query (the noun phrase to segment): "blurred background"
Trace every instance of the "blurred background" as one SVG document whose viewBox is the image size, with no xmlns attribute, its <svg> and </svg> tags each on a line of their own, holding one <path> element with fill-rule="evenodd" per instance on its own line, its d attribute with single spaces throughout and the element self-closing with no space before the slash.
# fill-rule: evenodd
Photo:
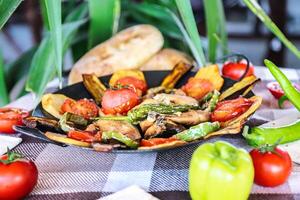
<svg viewBox="0 0 300 200">
<path fill-rule="evenodd" d="M 46 31 L 43 14 L 43 9 L 39 0 L 24 0 L 12 15 L 0 32 L 0 45 L 3 56 L 4 64 L 4 71 L 9 99 L 11 101 L 25 94 L 25 84 L 32 59 L 39 44 L 45 35 Z M 231 53 L 241 53 L 247 56 L 254 65 L 262 65 L 263 58 L 269 58 L 281 67 L 300 68 L 300 60 L 293 54 L 275 37 L 266 28 L 241 0 L 223 0 L 223 4 L 226 18 L 226 27 L 228 34 L 228 48 Z M 166 7 L 175 12 L 170 0 L 121 0 L 121 11 L 118 31 L 134 24 L 143 23 L 148 23 L 157 26 L 165 36 L 165 46 L 179 49 L 186 52 L 190 52 L 186 44 L 176 25 L 169 27 L 169 24 L 161 19 L 155 17 L 148 9 L 146 4 L 144 7 L 138 5 L 144 2 L 155 4 L 159 4 Z M 300 49 L 300 0 L 258 0 L 258 2 L 276 24 L 298 49 Z M 66 74 L 75 61 L 96 44 L 90 45 L 88 32 L 89 24 L 85 23 L 80 28 L 71 44 L 71 48 L 66 53 L 64 61 L 64 73 Z M 205 16 L 203 0 L 191 0 L 192 5 L 198 28 L 203 40 L 204 48 L 207 46 Z M 78 0 L 64 0 L 62 4 L 62 22 L 72 18 L 71 13 L 79 6 L 85 4 L 90 1 Z M 87 19 L 88 12 L 84 15 Z M 102 37 L 103 40 L 109 37 Z M 10 0 L 0 0 L 1 2 Z"/>
<path fill-rule="evenodd" d="M 229 39 L 229 50 L 245 54 L 255 65 L 262 65 L 262 60 L 267 57 L 283 67 L 300 68 L 300 60 L 295 57 L 291 52 L 285 50 L 285 48 L 278 39 L 274 38 L 260 22 L 240 0 L 223 0 L 227 22 L 227 28 Z M 13 15 L 0 34 L 0 45 L 4 55 L 5 62 L 9 62 L 13 61 L 30 48 L 41 41 L 42 37 L 42 31 L 43 25 L 39 2 L 38 0 L 25 0 Z M 267 11 L 272 19 L 277 25 L 296 46 L 300 49 L 300 11 L 299 13 L 300 4 L 300 0 L 260 0 L 259 2 L 263 8 Z M 200 34 L 205 36 L 205 19 L 202 0 L 192 0 L 193 9 L 196 17 Z"/>
</svg>

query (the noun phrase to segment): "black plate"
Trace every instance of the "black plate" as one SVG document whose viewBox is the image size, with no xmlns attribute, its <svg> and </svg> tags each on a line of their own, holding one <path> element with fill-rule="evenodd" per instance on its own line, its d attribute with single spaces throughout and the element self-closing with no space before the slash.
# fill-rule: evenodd
<svg viewBox="0 0 300 200">
<path fill-rule="evenodd" d="M 64 94 L 64 95 L 74 99 L 88 98 L 92 98 L 91 96 L 85 88 L 82 82 L 76 84 L 68 86 L 62 89 L 55 92 L 53 93 L 58 94 Z M 149 88 L 159 86 L 162 81 L 170 72 L 171 71 L 145 71 L 144 74 Z M 42 108 L 41 104 L 39 104 L 31 115 L 41 117 L 54 118 Z M 185 83 L 187 82 L 188 78 L 189 78 L 195 75 L 195 72 L 189 72 L 179 80 L 176 86 L 176 88 L 180 87 Z M 121 150 L 117 149 L 112 152 L 129 153 L 143 152 L 160 151 L 155 149 L 153 150 L 140 150 L 120 149 Z M 233 85 L 236 81 L 226 78 L 224 78 L 224 84 L 221 90 L 222 91 L 226 90 L 227 89 Z M 108 82 L 111 76 L 105 76 L 100 78 L 100 79 L 104 84 L 108 84 Z M 196 141 L 188 143 L 184 146 L 197 143 L 200 141 Z M 247 96 L 248 97 L 254 96 L 253 92 L 249 92 Z M 240 94 L 236 94 L 237 97 Z M 230 98 L 235 98 L 235 96 L 234 96 Z M 22 132 L 20 129 L 18 130 Z M 181 147 L 177 147 L 175 148 L 179 148 Z M 167 149 L 163 149 L 161 150 L 165 150 Z M 171 149 L 172 147 L 168 148 Z"/>
</svg>

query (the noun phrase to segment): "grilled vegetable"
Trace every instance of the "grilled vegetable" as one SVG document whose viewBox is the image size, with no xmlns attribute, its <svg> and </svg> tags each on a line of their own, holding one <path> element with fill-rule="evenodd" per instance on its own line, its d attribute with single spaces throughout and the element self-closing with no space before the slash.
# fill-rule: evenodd
<svg viewBox="0 0 300 200">
<path fill-rule="evenodd" d="M 254 76 L 248 76 L 250 77 L 246 77 L 240 81 L 236 83 L 231 87 L 229 88 L 220 95 L 219 100 L 220 101 L 221 101 L 229 97 L 236 96 L 236 92 L 237 93 L 244 90 L 243 96 L 245 96 L 247 93 L 245 91 L 251 92 L 250 91 L 248 88 L 255 84 L 255 83 L 259 81 L 259 79 Z M 238 94 L 237 96 L 239 96 Z"/>
<path fill-rule="evenodd" d="M 198 100 L 202 99 L 205 96 L 210 92 L 214 90 L 214 86 L 212 82 L 210 80 L 191 77 L 185 85 L 183 85 L 181 89 L 189 96 L 190 96 Z"/>
<path fill-rule="evenodd" d="M 154 99 L 161 103 L 166 104 L 174 104 L 185 105 L 198 106 L 199 104 L 197 100 L 191 97 L 187 96 L 180 95 L 174 94 L 168 94 L 162 93 L 154 96 L 153 99 Z"/>
<path fill-rule="evenodd" d="M 56 131 L 60 132 L 61 130 L 59 124 L 57 120 L 45 118 L 35 117 L 26 117 L 28 118 L 24 118 L 22 121 L 26 126 L 32 128 L 36 128 L 40 130 L 47 130 Z"/>
<path fill-rule="evenodd" d="M 86 127 L 89 123 L 89 121 L 81 116 L 66 112 L 61 118 L 59 121 L 59 125 L 61 129 L 65 132 L 69 132 L 71 130 L 75 130 L 76 128 L 80 128 L 82 129 Z"/>
<path fill-rule="evenodd" d="M 43 95 L 41 103 L 44 110 L 53 116 L 59 119 L 62 117 L 61 111 L 61 107 L 64 103 L 66 99 L 67 100 L 74 101 L 74 100 L 61 94 L 46 94 L 44 95 Z"/>
<path fill-rule="evenodd" d="M 166 76 L 161 84 L 161 86 L 167 89 L 171 89 L 174 88 L 179 79 L 187 72 L 192 68 L 192 65 L 182 62 L 181 62 L 177 64 L 176 65 L 171 72 L 171 73 Z"/>
<path fill-rule="evenodd" d="M 88 99 L 84 98 L 85 99 L 80 99 L 76 101 L 70 99 L 66 99 L 62 105 L 61 108 L 61 113 L 63 113 L 67 112 L 82 116 L 83 117 L 87 119 L 91 118 L 96 117 L 98 116 L 98 112 L 99 108 L 98 107 L 93 100 Z"/>
<path fill-rule="evenodd" d="M 198 110 L 189 110 L 189 111 L 178 114 L 168 115 L 165 116 L 165 118 L 179 124 L 187 125 L 191 126 L 192 125 L 196 125 L 200 123 L 209 121 L 210 117 L 210 113 L 208 111 Z"/>
<path fill-rule="evenodd" d="M 112 87 L 117 85 L 118 80 L 119 80 L 125 77 L 133 77 L 139 80 L 146 82 L 143 72 L 139 70 L 135 69 L 128 69 L 126 70 L 119 70 L 115 72 L 114 73 L 110 79 L 109 83 L 110 87 L 111 85 Z"/>
<path fill-rule="evenodd" d="M 79 141 L 88 142 L 101 141 L 101 134 L 95 134 L 91 132 L 87 131 L 75 130 L 70 130 L 67 135 L 68 135 L 68 137 Z"/>
<path fill-rule="evenodd" d="M 140 146 L 138 149 L 141 150 L 160 149 L 164 149 L 177 147 L 185 144 L 187 143 L 183 141 L 175 138 L 153 138 L 146 140 L 144 139 L 141 141 Z"/>
<path fill-rule="evenodd" d="M 139 97 L 135 92 L 128 88 L 121 88 L 119 89 L 112 89 L 106 90 L 102 99 L 101 106 L 102 104 L 102 111 L 106 114 L 113 114 L 111 115 L 120 114 L 125 114 L 134 107 L 139 104 Z"/>
<path fill-rule="evenodd" d="M 101 119 L 97 121 L 92 124 L 97 127 L 97 129 L 101 132 L 117 132 L 121 133 L 127 137 L 135 141 L 136 141 L 141 139 L 141 135 L 138 129 L 133 125 L 125 121 L 119 121 L 101 120 Z"/>
<path fill-rule="evenodd" d="M 47 132 L 46 131 L 45 136 L 52 140 L 63 143 L 67 144 L 72 145 L 83 147 L 90 147 L 91 145 L 90 143 L 86 142 L 79 141 L 74 139 L 68 138 L 68 137 L 64 135 L 51 132 Z"/>
<path fill-rule="evenodd" d="M 213 121 L 224 122 L 230 120 L 239 116 L 248 110 L 253 103 L 251 100 L 244 98 L 241 97 L 236 99 L 223 101 L 217 103 L 216 107 L 214 111 L 211 115 L 211 120 Z"/>
<path fill-rule="evenodd" d="M 265 58 L 264 62 L 272 74 L 278 82 L 283 90 L 285 94 L 292 104 L 300 111 L 300 93 L 293 85 L 289 80 L 284 74 L 284 73 L 280 71 L 280 70 L 275 64 L 270 61 L 266 59 Z"/>
<path fill-rule="evenodd" d="M 108 132 L 103 132 L 102 135 L 102 141 L 107 142 L 107 140 L 113 139 L 118 141 L 122 143 L 131 148 L 136 148 L 140 145 L 139 144 L 138 142 L 133 140 L 126 136 L 116 131 L 110 131 Z"/>
<path fill-rule="evenodd" d="M 82 75 L 83 79 L 83 83 L 88 92 L 92 95 L 96 103 L 99 105 L 101 102 L 102 97 L 106 89 L 106 88 L 101 82 L 95 74 L 84 74 Z"/>
<path fill-rule="evenodd" d="M 282 144 L 295 141 L 300 139 L 300 119 L 292 124 L 280 127 L 271 128 L 267 127 L 255 127 L 250 129 L 249 134 L 248 131 L 248 127 L 245 127 L 243 132 L 243 136 L 244 136 L 248 144 L 252 146 L 258 147 L 262 145 L 269 144 L 274 144 L 279 141 L 280 144 Z"/>
<path fill-rule="evenodd" d="M 208 134 L 217 130 L 220 128 L 220 124 L 217 122 L 205 122 L 189 128 L 189 129 L 186 130 L 173 136 L 173 138 L 179 139 L 184 141 L 188 142 L 199 139 L 204 137 Z"/>
<path fill-rule="evenodd" d="M 204 79 L 208 80 L 212 83 L 213 87 L 213 89 L 220 91 L 223 85 L 224 81 L 224 80 L 221 76 L 219 70 L 218 65 L 214 64 L 215 65 L 210 65 L 199 69 L 199 70 L 195 76 L 194 77 L 198 79 Z"/>
<path fill-rule="evenodd" d="M 155 112 L 159 114 L 173 114 L 175 113 L 188 111 L 190 109 L 196 109 L 200 108 L 198 106 L 182 105 L 176 105 L 158 104 L 145 104 L 133 109 L 128 112 L 127 116 L 107 116 L 96 118 L 95 119 L 117 120 L 124 120 L 134 124 L 137 124 L 146 118 L 147 118 L 149 112 Z"/>
<path fill-rule="evenodd" d="M 204 102 L 202 106 L 202 109 L 205 109 L 205 111 L 209 111 L 210 112 L 214 111 L 219 100 L 220 93 L 216 90 L 214 90 L 214 91 L 206 95 L 202 101 L 203 102 Z"/>
</svg>

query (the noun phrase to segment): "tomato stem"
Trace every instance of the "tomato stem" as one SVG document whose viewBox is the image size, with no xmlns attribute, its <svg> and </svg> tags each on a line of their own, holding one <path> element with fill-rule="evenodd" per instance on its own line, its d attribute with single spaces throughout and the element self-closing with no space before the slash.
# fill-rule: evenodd
<svg viewBox="0 0 300 200">
<path fill-rule="evenodd" d="M 24 156 L 18 153 L 14 152 L 13 152 L 8 148 L 7 147 L 7 152 L 6 157 L 7 155 L 6 159 L 0 159 L 0 162 L 4 164 L 9 164 L 15 162 L 15 160 L 19 159 L 24 157 Z"/>
</svg>

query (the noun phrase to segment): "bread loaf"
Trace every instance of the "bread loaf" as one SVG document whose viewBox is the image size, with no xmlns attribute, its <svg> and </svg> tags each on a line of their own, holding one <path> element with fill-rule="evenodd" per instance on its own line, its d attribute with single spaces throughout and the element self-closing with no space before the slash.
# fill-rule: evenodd
<svg viewBox="0 0 300 200">
<path fill-rule="evenodd" d="M 150 25 L 137 25 L 126 29 L 120 32 L 108 40 L 98 45 L 85 54 L 79 61 L 75 63 L 69 75 L 69 84 L 71 84 L 82 81 L 82 73 L 94 73 L 98 76 L 102 76 L 110 74 L 119 69 L 133 69 L 138 68 L 152 57 L 162 48 L 164 40 L 162 35 L 158 29 Z"/>
</svg>

